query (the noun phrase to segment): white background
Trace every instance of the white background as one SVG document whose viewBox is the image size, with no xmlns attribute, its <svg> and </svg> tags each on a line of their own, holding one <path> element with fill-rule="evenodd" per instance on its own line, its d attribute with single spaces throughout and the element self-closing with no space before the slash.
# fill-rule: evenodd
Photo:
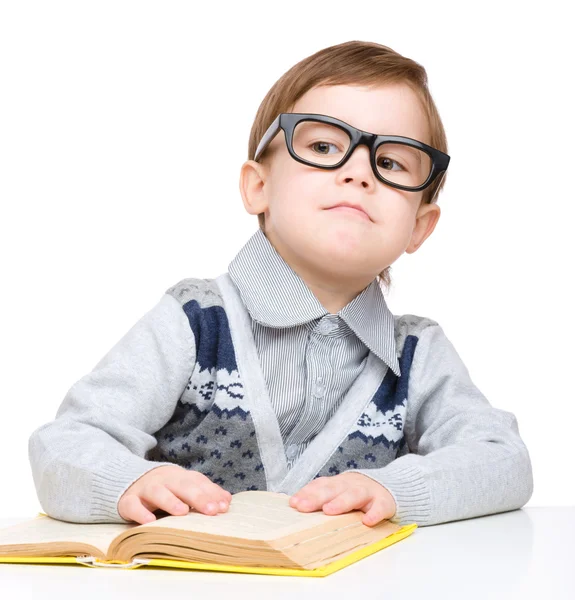
<svg viewBox="0 0 575 600">
<path fill-rule="evenodd" d="M 154 305 L 169 286 L 186 277 L 217 277 L 257 228 L 257 217 L 245 213 L 238 187 L 240 166 L 247 158 L 248 135 L 258 107 L 270 87 L 293 64 L 324 47 L 354 39 L 381 43 L 421 63 L 427 70 L 431 90 L 446 129 L 451 160 L 446 185 L 438 201 L 443 213 L 433 234 L 416 253 L 403 255 L 392 267 L 393 286 L 386 300 L 394 314 L 411 313 L 437 319 L 456 347 L 476 384 L 494 406 L 513 412 L 532 459 L 536 488 L 528 506 L 575 504 L 573 432 L 574 404 L 573 304 L 574 130 L 572 84 L 575 53 L 566 2 L 411 2 L 285 3 L 74 1 L 31 2 L 20 0 L 0 3 L 0 237 L 2 264 L 0 328 L 2 371 L 0 516 L 34 516 L 39 507 L 26 452 L 31 431 L 52 418 L 70 386 L 81 377 Z"/>
</svg>

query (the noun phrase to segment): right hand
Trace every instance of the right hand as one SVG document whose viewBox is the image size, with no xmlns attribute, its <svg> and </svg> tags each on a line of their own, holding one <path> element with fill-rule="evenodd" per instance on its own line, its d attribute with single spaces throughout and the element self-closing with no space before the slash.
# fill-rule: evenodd
<svg viewBox="0 0 575 600">
<path fill-rule="evenodd" d="M 186 515 L 191 507 L 206 515 L 213 515 L 227 511 L 232 495 L 198 471 L 191 471 L 179 466 L 164 465 L 150 470 L 133 483 L 122 495 L 117 506 L 120 516 L 126 520 L 132 520 L 142 524 L 156 520 L 156 516 L 151 511 L 161 509 L 173 515 Z"/>
</svg>

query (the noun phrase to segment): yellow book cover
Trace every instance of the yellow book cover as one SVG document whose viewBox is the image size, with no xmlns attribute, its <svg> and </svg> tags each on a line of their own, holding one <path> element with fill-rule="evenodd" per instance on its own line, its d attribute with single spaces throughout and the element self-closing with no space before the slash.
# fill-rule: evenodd
<svg viewBox="0 0 575 600">
<path fill-rule="evenodd" d="M 80 564 L 85 566 L 130 569 L 145 567 L 159 567 L 290 576 L 324 577 L 407 537 L 417 528 L 416 524 L 401 526 L 386 520 L 370 528 L 362 524 L 363 512 L 358 511 L 332 516 L 322 512 L 302 513 L 289 506 L 289 495 L 272 492 L 249 491 L 235 494 L 227 512 L 212 516 L 205 515 L 193 510 L 182 516 L 165 516 L 145 525 L 117 523 L 73 523 L 54 519 L 42 513 L 35 518 L 0 530 L 0 563 L 57 564 Z"/>
</svg>

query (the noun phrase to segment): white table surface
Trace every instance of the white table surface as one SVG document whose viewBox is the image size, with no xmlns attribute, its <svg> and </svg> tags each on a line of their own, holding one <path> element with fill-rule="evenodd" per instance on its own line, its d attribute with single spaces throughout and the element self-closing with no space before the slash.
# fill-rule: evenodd
<svg viewBox="0 0 575 600">
<path fill-rule="evenodd" d="M 128 570 L 59 565 L 33 565 L 0 563 L 0 598 L 26 600 L 80 598 L 84 600 L 137 599 L 204 598 L 253 599 L 257 598 L 298 600 L 331 598 L 380 599 L 437 599 L 492 600 L 504 599 L 575 600 L 575 506 L 569 507 L 533 507 L 472 519 L 419 528 L 407 538 L 325 578 L 313 578 L 189 571 L 146 567 Z M 1 528 L 33 517 L 0 519 Z"/>
</svg>

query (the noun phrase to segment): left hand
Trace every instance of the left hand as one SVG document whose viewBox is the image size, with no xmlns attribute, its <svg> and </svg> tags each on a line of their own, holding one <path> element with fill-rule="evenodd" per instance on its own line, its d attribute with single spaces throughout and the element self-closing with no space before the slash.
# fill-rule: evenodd
<svg viewBox="0 0 575 600">
<path fill-rule="evenodd" d="M 385 519 L 389 519 L 394 516 L 397 509 L 393 496 L 384 486 L 363 474 L 354 472 L 345 472 L 338 475 L 326 477 L 320 477 L 311 481 L 290 498 L 289 505 L 301 512 L 311 512 L 323 509 L 324 514 L 333 515 L 340 514 L 359 509 L 366 513 L 362 520 L 364 525 L 373 526 Z"/>
</svg>

